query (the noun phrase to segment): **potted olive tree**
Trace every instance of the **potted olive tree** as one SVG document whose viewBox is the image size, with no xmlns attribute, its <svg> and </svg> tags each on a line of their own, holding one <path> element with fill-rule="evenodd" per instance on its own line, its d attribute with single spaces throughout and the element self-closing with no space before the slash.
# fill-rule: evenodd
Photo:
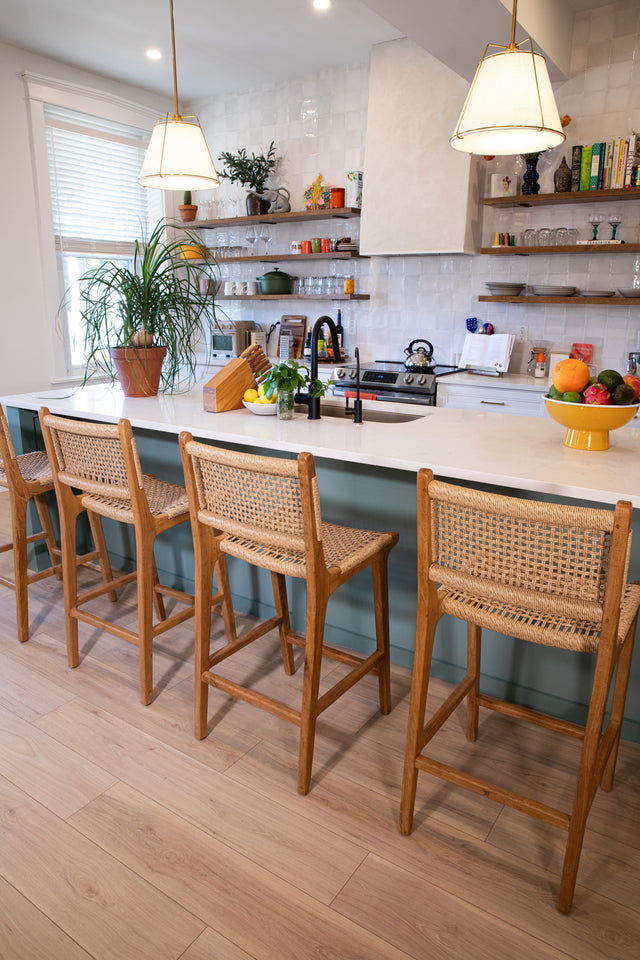
<svg viewBox="0 0 640 960">
<path fill-rule="evenodd" d="M 152 396 L 161 390 L 171 392 L 191 386 L 195 379 L 197 355 L 209 340 L 207 331 L 216 321 L 214 296 L 209 293 L 210 265 L 184 258 L 185 237 L 195 245 L 201 240 L 175 224 L 178 234 L 175 239 L 168 238 L 166 221 L 159 221 L 146 240 L 136 241 L 132 267 L 117 261 L 107 261 L 84 274 L 77 282 L 80 288 L 79 311 L 85 334 L 86 357 L 85 383 L 93 374 L 106 374 L 113 380 L 119 378 L 126 396 Z"/>
<path fill-rule="evenodd" d="M 277 164 L 273 140 L 266 153 L 256 154 L 252 152 L 250 157 L 245 148 L 240 148 L 236 154 L 227 151 L 222 153 L 219 160 L 224 162 L 225 169 L 220 172 L 219 176 L 227 179 L 234 183 L 240 183 L 249 189 L 247 197 L 247 214 L 251 216 L 267 212 L 271 202 L 258 196 L 264 191 L 267 179 Z"/>
</svg>

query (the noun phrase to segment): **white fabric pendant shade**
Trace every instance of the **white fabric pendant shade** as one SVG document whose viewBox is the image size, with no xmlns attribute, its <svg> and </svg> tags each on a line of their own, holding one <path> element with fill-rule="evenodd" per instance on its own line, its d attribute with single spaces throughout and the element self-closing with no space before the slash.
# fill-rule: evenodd
<svg viewBox="0 0 640 960">
<path fill-rule="evenodd" d="M 479 65 L 450 144 L 459 151 L 476 154 L 509 155 L 538 152 L 557 146 L 565 140 L 544 57 L 539 54 L 519 49 L 508 49 L 497 54 L 484 58 Z"/>
<path fill-rule="evenodd" d="M 138 181 L 142 186 L 170 190 L 183 190 L 207 189 L 219 186 L 219 179 L 201 128 L 198 122 L 190 122 L 188 118 L 176 117 L 160 119 L 154 127 Z"/>
</svg>

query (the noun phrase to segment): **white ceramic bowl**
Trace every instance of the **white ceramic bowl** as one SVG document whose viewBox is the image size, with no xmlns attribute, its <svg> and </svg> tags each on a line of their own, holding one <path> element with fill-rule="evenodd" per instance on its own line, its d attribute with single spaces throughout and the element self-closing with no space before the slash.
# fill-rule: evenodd
<svg viewBox="0 0 640 960">
<path fill-rule="evenodd" d="M 640 288 L 618 288 L 618 292 L 622 297 L 629 298 L 636 298 L 640 297 Z"/>
<path fill-rule="evenodd" d="M 251 412 L 257 415 L 264 416 L 275 415 L 277 412 L 277 402 L 270 403 L 266 404 L 254 402 L 251 402 L 243 400 L 244 406 Z"/>
</svg>

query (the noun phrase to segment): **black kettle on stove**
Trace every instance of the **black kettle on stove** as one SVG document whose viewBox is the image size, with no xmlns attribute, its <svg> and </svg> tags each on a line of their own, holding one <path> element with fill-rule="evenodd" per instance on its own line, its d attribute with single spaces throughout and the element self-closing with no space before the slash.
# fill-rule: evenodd
<svg viewBox="0 0 640 960">
<path fill-rule="evenodd" d="M 422 339 L 414 339 L 404 351 L 406 358 L 404 364 L 406 369 L 413 372 L 427 372 L 433 365 L 433 346 L 429 341 Z M 416 348 L 416 344 L 423 344 L 426 346 L 419 346 Z"/>
</svg>

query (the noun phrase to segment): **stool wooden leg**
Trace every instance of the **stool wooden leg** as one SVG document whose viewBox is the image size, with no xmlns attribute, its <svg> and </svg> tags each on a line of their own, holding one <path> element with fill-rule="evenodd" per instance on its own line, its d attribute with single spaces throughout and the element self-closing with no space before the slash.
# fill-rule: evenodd
<svg viewBox="0 0 640 960">
<path fill-rule="evenodd" d="M 291 630 L 285 576 L 272 571 L 271 575 L 274 598 L 277 616 L 280 618 L 279 631 L 283 662 L 285 673 L 291 676 L 295 671 L 295 663 L 293 655 L 293 646 L 287 639 Z"/>
<path fill-rule="evenodd" d="M 481 642 L 481 629 L 477 624 L 467 623 L 467 674 L 474 677 L 474 683 L 467 696 L 467 738 L 473 742 L 478 738 L 478 726 L 479 712 L 478 701 L 480 677 Z"/>
<path fill-rule="evenodd" d="M 215 572 L 216 582 L 223 620 L 225 627 L 226 638 L 228 643 L 232 643 L 236 641 L 237 637 L 237 630 L 235 620 L 235 616 L 232 603 L 226 556 L 218 551 L 217 559 L 215 563 Z M 209 609 L 209 621 L 211 611 Z"/>
<path fill-rule="evenodd" d="M 45 535 L 45 540 L 50 560 L 52 566 L 59 566 L 59 559 L 56 555 L 56 550 L 57 546 L 50 513 L 49 508 L 45 494 L 35 494 L 34 500 L 39 517 L 42 529 Z M 62 570 L 58 568 L 55 572 L 56 579 L 62 580 Z"/>
<path fill-rule="evenodd" d="M 107 584 L 113 580 L 113 575 L 104 535 L 101 516 L 88 511 L 87 515 L 89 522 L 95 547 L 99 554 L 98 560 L 104 583 Z M 117 602 L 117 592 L 114 590 L 106 594 L 112 602 Z"/>
<path fill-rule="evenodd" d="M 59 504 L 61 535 L 61 545 L 63 568 L 63 587 L 65 606 L 65 618 L 68 665 L 73 668 L 77 667 L 79 662 L 78 635 L 78 620 L 71 615 L 71 611 L 77 609 L 77 572 L 76 557 L 77 553 L 76 536 L 76 525 L 78 512 L 70 507 L 68 511 Z M 73 494 L 69 491 L 65 496 L 73 501 Z"/>
<path fill-rule="evenodd" d="M 153 700 L 153 669 L 152 664 L 153 642 L 153 614 L 155 590 L 155 579 L 157 575 L 153 554 L 154 537 L 150 534 L 142 532 L 136 527 L 137 553 L 137 591 L 138 613 L 138 639 L 140 662 L 140 694 L 142 703 L 148 705 Z"/>
<path fill-rule="evenodd" d="M 200 548 L 198 542 L 194 540 L 195 554 L 195 611 L 194 618 L 195 640 L 194 665 L 195 669 L 194 732 L 197 739 L 203 739 L 207 736 L 208 713 L 208 698 L 209 684 L 202 679 L 203 673 L 209 669 L 211 617 L 211 601 L 214 566 L 214 559 L 210 549 Z"/>
<path fill-rule="evenodd" d="M 377 650 L 382 652 L 383 656 L 378 668 L 380 712 L 387 715 L 391 709 L 389 628 L 388 578 L 387 573 L 387 552 L 383 557 L 374 561 L 372 565 L 373 589 L 376 630 Z"/>
<path fill-rule="evenodd" d="M 412 829 L 418 774 L 415 762 L 423 747 L 423 734 L 431 661 L 437 623 L 436 617 L 427 617 L 427 592 L 433 585 L 426 587 L 418 586 L 418 613 L 409 715 L 401 800 L 399 829 L 402 834 L 410 834 Z"/>
<path fill-rule="evenodd" d="M 297 791 L 303 795 L 307 794 L 310 786 L 316 728 L 318 695 L 322 661 L 322 650 L 325 620 L 328 598 L 324 593 L 320 595 L 315 585 L 308 581 L 305 657 L 301 714 L 298 778 Z"/>
<path fill-rule="evenodd" d="M 617 759 L 625 703 L 637 623 L 637 616 L 631 627 L 621 651 L 618 662 L 610 713 L 609 723 L 616 732 L 615 738 L 601 781 L 602 788 L 608 792 L 612 789 Z"/>
<path fill-rule="evenodd" d="M 27 578 L 28 574 L 27 561 L 27 538 L 26 530 L 28 501 L 18 494 L 11 496 L 12 531 L 17 630 L 19 642 L 28 641 L 29 633 L 28 591 Z"/>
</svg>

